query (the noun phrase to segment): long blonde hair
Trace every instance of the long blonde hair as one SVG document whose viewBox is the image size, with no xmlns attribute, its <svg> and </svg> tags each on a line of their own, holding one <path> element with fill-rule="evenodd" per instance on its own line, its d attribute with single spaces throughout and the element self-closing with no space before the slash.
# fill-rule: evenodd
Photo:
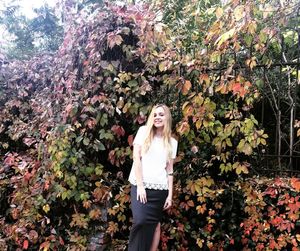
<svg viewBox="0 0 300 251">
<path fill-rule="evenodd" d="M 154 105 L 148 118 L 146 125 L 146 136 L 145 141 L 142 147 L 142 154 L 145 154 L 149 149 L 155 134 L 154 119 L 154 113 L 157 108 L 162 107 L 165 113 L 166 118 L 165 120 L 165 124 L 163 130 L 163 135 L 162 135 L 165 148 L 167 149 L 167 159 L 170 160 L 172 156 L 171 135 L 172 119 L 170 109 L 164 104 L 157 104 L 155 105 Z"/>
</svg>

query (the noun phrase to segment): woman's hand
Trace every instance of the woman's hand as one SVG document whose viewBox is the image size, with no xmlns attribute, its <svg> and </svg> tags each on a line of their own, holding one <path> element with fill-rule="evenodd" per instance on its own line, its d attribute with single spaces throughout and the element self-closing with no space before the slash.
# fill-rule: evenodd
<svg viewBox="0 0 300 251">
<path fill-rule="evenodd" d="M 167 198 L 164 205 L 164 210 L 166 210 L 170 208 L 171 208 L 172 204 L 172 198 L 168 197 Z"/>
<path fill-rule="evenodd" d="M 137 186 L 137 200 L 141 200 L 139 201 L 144 204 L 147 202 L 147 198 L 146 191 L 144 187 L 145 186 L 140 185 L 142 186 Z"/>
</svg>

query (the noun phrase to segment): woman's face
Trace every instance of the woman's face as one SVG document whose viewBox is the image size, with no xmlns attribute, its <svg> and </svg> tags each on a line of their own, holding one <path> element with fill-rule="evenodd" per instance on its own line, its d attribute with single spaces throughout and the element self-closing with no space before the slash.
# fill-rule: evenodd
<svg viewBox="0 0 300 251">
<path fill-rule="evenodd" d="M 166 118 L 164 109 L 161 107 L 157 107 L 154 111 L 154 126 L 157 128 L 163 128 L 165 124 Z"/>
</svg>

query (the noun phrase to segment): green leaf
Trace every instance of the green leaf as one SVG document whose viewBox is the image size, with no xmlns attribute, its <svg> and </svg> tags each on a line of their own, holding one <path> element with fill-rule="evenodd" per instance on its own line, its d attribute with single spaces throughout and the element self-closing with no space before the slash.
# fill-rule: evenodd
<svg viewBox="0 0 300 251">
<path fill-rule="evenodd" d="M 84 136 L 83 143 L 84 145 L 88 146 L 90 142 L 89 138 L 85 137 Z"/>
<path fill-rule="evenodd" d="M 237 150 L 241 152 L 242 152 L 242 150 L 244 147 L 245 143 L 245 139 L 241 139 L 237 147 Z"/>
<path fill-rule="evenodd" d="M 100 123 L 101 126 L 104 126 L 108 124 L 108 115 L 105 113 L 104 113 L 101 118 Z"/>
<path fill-rule="evenodd" d="M 231 138 L 226 138 L 226 144 L 231 147 L 232 147 L 232 143 L 230 139 Z"/>
<path fill-rule="evenodd" d="M 139 83 L 135 80 L 131 80 L 128 82 L 128 86 L 131 88 L 136 87 L 138 84 Z"/>
</svg>

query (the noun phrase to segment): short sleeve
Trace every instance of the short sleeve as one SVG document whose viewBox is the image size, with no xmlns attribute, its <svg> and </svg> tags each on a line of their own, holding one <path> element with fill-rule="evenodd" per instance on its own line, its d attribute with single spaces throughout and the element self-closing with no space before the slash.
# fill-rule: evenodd
<svg viewBox="0 0 300 251">
<path fill-rule="evenodd" d="M 178 142 L 178 141 L 173 138 L 172 138 L 171 142 L 172 148 L 172 159 L 175 159 L 177 154 Z"/>
<path fill-rule="evenodd" d="M 145 138 L 145 131 L 146 127 L 145 126 L 141 126 L 143 127 L 140 127 L 134 139 L 133 144 L 142 145 L 144 144 Z"/>
</svg>

